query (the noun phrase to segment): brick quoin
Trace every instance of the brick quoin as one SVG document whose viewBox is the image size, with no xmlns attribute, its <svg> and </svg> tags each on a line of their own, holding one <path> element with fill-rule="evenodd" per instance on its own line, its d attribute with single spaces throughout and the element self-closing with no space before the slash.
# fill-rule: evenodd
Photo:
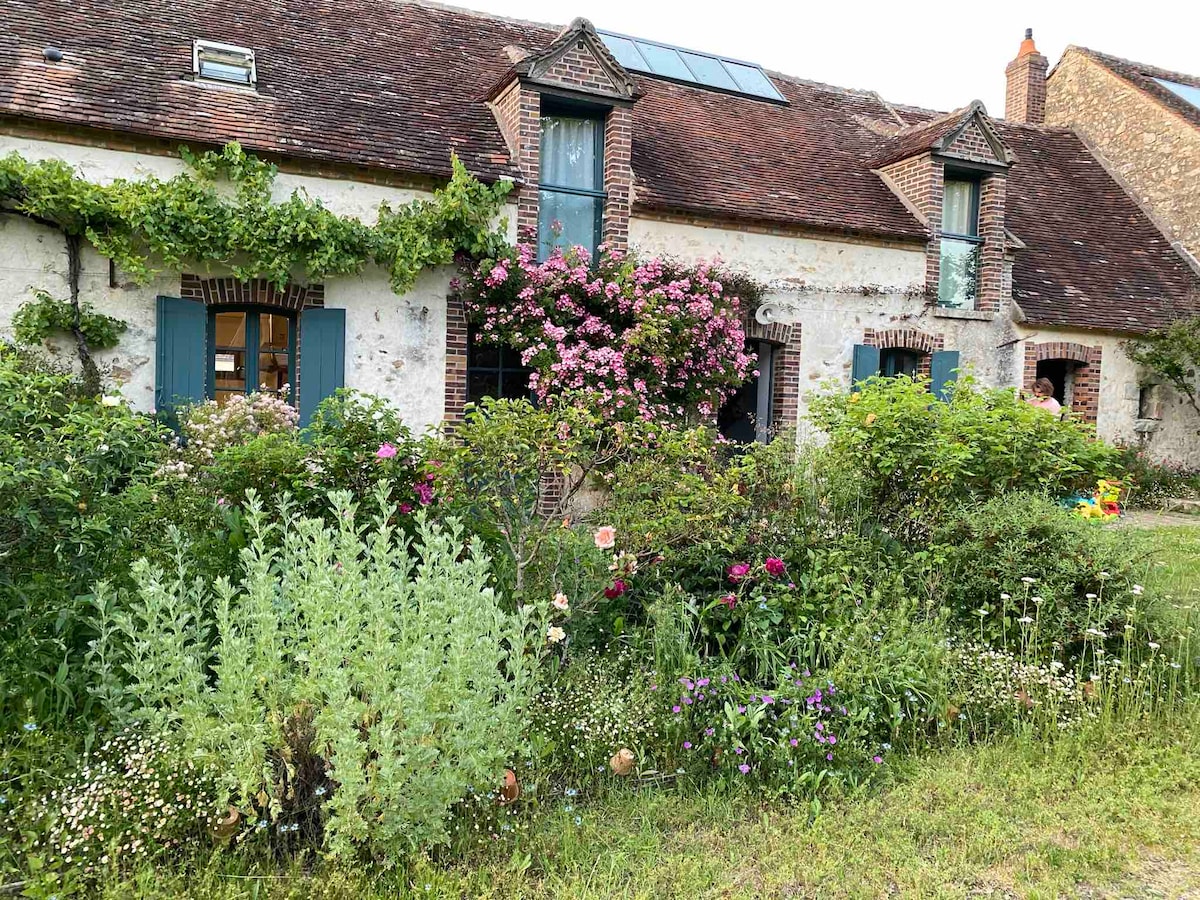
<svg viewBox="0 0 1200 900">
<path fill-rule="evenodd" d="M 443 419 L 445 428 L 449 433 L 462 422 L 467 398 L 467 376 L 468 332 L 466 314 L 461 296 L 453 291 L 447 298 L 445 388 L 444 414 Z"/>
</svg>

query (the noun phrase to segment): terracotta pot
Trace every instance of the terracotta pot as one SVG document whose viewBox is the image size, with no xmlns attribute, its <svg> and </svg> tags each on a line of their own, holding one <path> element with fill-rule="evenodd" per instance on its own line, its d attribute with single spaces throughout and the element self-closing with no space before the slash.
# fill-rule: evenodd
<svg viewBox="0 0 1200 900">
<path fill-rule="evenodd" d="M 505 770 L 504 782 L 499 792 L 499 804 L 505 805 L 513 802 L 519 798 L 520 794 L 520 786 L 516 775 L 514 771 L 510 769 Z"/>
<path fill-rule="evenodd" d="M 219 841 L 228 841 L 236 834 L 240 827 L 241 821 L 241 811 L 230 805 L 226 816 L 218 820 L 211 826 L 214 837 Z"/>
<path fill-rule="evenodd" d="M 627 748 L 622 748 L 610 758 L 609 765 L 614 774 L 624 777 L 629 775 L 633 772 L 635 760 L 635 756 L 633 752 Z"/>
</svg>

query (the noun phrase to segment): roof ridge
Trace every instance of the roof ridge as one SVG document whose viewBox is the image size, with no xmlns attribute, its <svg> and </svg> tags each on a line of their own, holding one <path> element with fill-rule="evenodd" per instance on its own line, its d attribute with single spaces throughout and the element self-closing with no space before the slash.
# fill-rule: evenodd
<svg viewBox="0 0 1200 900">
<path fill-rule="evenodd" d="M 543 22 L 498 14 L 487 11 L 445 2 L 441 0 L 392 0 L 399 5 L 405 5 L 416 6 L 453 13 L 463 14 L 476 18 L 526 27 L 532 27 L 558 33 L 571 26 L 558 23 Z"/>
<path fill-rule="evenodd" d="M 1200 87 L 1200 75 L 1194 75 L 1180 71 L 1167 69 L 1151 64 L 1141 62 L 1079 45 L 1070 44 L 1064 51 L 1064 56 L 1069 51 L 1074 50 L 1102 62 L 1110 61 L 1115 63 L 1133 68 L 1142 74 L 1152 78 L 1160 78 L 1164 80 L 1173 81 L 1190 86 Z"/>
</svg>

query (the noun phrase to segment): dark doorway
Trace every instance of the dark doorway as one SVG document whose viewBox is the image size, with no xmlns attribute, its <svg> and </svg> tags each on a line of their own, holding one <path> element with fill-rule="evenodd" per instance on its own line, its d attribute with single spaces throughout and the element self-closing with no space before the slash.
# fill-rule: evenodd
<svg viewBox="0 0 1200 900">
<path fill-rule="evenodd" d="M 1047 378 L 1054 384 L 1054 398 L 1063 406 L 1068 405 L 1066 398 L 1066 390 L 1068 378 L 1072 371 L 1075 364 L 1071 360 L 1057 359 L 1046 359 L 1038 362 L 1036 369 L 1036 378 Z"/>
</svg>

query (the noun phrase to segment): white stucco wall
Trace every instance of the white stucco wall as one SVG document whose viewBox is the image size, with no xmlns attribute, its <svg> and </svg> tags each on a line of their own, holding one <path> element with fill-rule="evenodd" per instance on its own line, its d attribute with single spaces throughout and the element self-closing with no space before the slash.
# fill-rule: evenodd
<svg viewBox="0 0 1200 900">
<path fill-rule="evenodd" d="M 635 217 L 630 226 L 630 246 L 647 253 L 667 255 L 689 261 L 720 259 L 729 267 L 768 282 L 771 288 L 760 316 L 801 326 L 801 389 L 798 430 L 801 441 L 813 435 L 806 417 L 808 393 L 820 390 L 824 381 L 834 379 L 840 391 L 850 378 L 854 345 L 862 343 L 865 330 L 912 329 L 944 337 L 944 349 L 959 351 L 961 366 L 986 384 L 1007 384 L 1011 348 L 1001 347 L 1008 324 L 1004 318 L 962 319 L 940 314 L 920 294 L 925 278 L 925 254 L 922 245 L 890 245 L 749 232 Z"/>
<path fill-rule="evenodd" d="M 452 272 L 449 267 L 424 273 L 405 296 L 393 294 L 385 271 L 370 265 L 359 276 L 325 281 L 325 307 L 346 309 L 346 386 L 384 396 L 398 407 L 406 422 L 418 430 L 441 422 L 444 405 L 446 295 Z M 124 319 L 130 326 L 115 349 L 98 353 L 97 360 L 122 386 L 122 392 L 140 409 L 151 409 L 154 397 L 156 297 L 161 294 L 179 296 L 179 272 L 162 272 L 145 285 L 109 286 L 109 262 L 85 246 L 80 299 L 92 303 L 98 311 Z M 11 336 L 10 320 L 15 310 L 39 287 L 60 298 L 67 295 L 65 250 L 57 233 L 13 216 L 0 216 L 0 334 Z M 0 135 L 0 155 L 15 151 L 30 159 L 59 159 L 77 168 L 85 177 L 103 183 L 117 178 L 170 177 L 186 168 L 180 159 Z M 314 177 L 280 172 L 274 194 L 282 200 L 297 188 L 324 202 L 334 212 L 374 222 L 380 201 L 399 206 L 427 193 L 367 183 Z M 55 341 L 51 348 L 67 363 L 75 359 L 69 341 Z M 507 214 L 510 238 L 515 236 L 515 215 Z"/>
</svg>

